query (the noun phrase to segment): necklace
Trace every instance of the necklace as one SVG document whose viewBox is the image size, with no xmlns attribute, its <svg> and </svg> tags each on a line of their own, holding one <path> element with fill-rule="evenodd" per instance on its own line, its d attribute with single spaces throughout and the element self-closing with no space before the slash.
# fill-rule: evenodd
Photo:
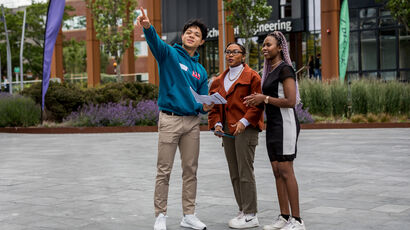
<svg viewBox="0 0 410 230">
<path fill-rule="evenodd" d="M 279 64 L 284 61 L 282 60 L 279 61 L 271 65 L 272 69 L 273 72 L 274 68 L 275 70 L 278 65 L 276 64 Z"/>
<path fill-rule="evenodd" d="M 232 79 L 231 78 L 231 69 L 229 72 L 228 79 L 231 81 L 235 81 L 241 74 L 244 68 L 243 66 L 242 68 L 238 74 Z"/>
</svg>

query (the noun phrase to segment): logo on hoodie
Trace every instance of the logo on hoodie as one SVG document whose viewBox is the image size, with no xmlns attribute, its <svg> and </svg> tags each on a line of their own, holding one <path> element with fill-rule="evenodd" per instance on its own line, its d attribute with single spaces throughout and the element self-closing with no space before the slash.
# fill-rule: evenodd
<svg viewBox="0 0 410 230">
<path fill-rule="evenodd" d="M 192 72 L 192 76 L 199 80 L 200 78 L 200 74 L 194 71 Z"/>
</svg>

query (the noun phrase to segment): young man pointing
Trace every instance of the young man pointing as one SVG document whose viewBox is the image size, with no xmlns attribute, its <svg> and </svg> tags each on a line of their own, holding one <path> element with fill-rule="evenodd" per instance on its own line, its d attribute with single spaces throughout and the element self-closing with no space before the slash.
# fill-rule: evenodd
<svg viewBox="0 0 410 230">
<path fill-rule="evenodd" d="M 183 29 L 182 40 L 182 45 L 177 44 L 171 46 L 162 41 L 151 24 L 149 19 L 141 8 L 142 15 L 137 18 L 138 23 L 143 26 L 146 39 L 152 53 L 157 61 L 159 67 L 160 77 L 158 104 L 160 111 L 158 126 L 159 135 L 158 146 L 157 172 L 154 199 L 156 221 L 153 230 L 166 230 L 166 219 L 168 192 L 170 176 L 177 147 L 179 147 L 181 157 L 183 186 L 182 193 L 183 218 L 180 226 L 196 229 L 206 229 L 206 225 L 195 216 L 195 206 L 197 183 L 197 173 L 199 150 L 199 129 L 200 119 L 198 114 L 208 112 L 214 105 L 198 104 L 190 92 L 190 87 L 199 94 L 208 95 L 208 90 L 206 69 L 198 62 L 199 54 L 196 49 L 203 44 L 207 35 L 207 28 L 203 23 L 197 20 L 192 20 L 186 23 Z"/>
</svg>

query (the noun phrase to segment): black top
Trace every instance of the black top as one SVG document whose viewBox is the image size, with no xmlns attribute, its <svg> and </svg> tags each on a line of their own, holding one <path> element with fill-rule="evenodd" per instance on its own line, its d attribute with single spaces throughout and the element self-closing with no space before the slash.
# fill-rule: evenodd
<svg viewBox="0 0 410 230">
<path fill-rule="evenodd" d="M 314 62 L 312 59 L 310 62 L 309 60 L 308 66 L 309 64 L 309 69 L 312 70 L 314 69 Z"/>
<path fill-rule="evenodd" d="M 287 64 L 282 62 L 277 68 L 270 72 L 264 81 L 262 88 L 263 94 L 271 97 L 278 98 L 284 98 L 283 86 L 283 82 L 286 78 L 291 77 L 296 81 L 296 76 L 294 71 L 292 67 Z M 280 108 L 270 104 L 267 104 L 265 110 L 267 118 L 268 123 L 274 122 L 271 124 L 277 124 L 282 122 L 282 118 L 280 114 Z"/>
<path fill-rule="evenodd" d="M 318 69 L 319 69 L 321 65 L 320 60 L 321 59 L 317 58 L 315 60 L 315 68 Z"/>
<path fill-rule="evenodd" d="M 269 157 L 271 161 L 276 161 L 293 160 L 296 156 L 296 146 L 297 138 L 299 133 L 300 127 L 294 108 L 281 108 L 271 104 L 267 104 L 265 108 L 267 121 L 266 130 L 266 143 Z M 293 78 L 296 82 L 296 76 L 292 67 L 283 62 L 275 69 L 270 73 L 268 75 L 264 81 L 262 88 L 263 94 L 275 98 L 285 98 L 283 84 L 284 80 L 288 78 Z"/>
</svg>

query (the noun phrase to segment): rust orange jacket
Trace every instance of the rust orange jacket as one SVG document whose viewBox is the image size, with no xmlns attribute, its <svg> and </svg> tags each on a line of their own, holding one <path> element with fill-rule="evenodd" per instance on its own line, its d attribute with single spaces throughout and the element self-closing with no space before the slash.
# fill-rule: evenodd
<svg viewBox="0 0 410 230">
<path fill-rule="evenodd" d="M 261 93 L 261 77 L 254 71 L 248 65 L 244 64 L 244 69 L 238 79 L 233 83 L 228 92 L 225 91 L 224 84 L 224 79 L 230 69 L 225 70 L 221 75 L 214 79 L 210 88 L 210 94 L 213 94 L 217 92 L 227 100 L 227 104 L 223 105 L 215 105 L 208 115 L 208 125 L 209 129 L 214 129 L 215 123 L 220 122 L 224 125 L 225 120 L 228 124 L 230 133 L 233 134 L 236 128 L 230 125 L 236 124 L 241 118 L 245 118 L 250 123 L 249 126 L 255 127 L 262 131 L 263 127 L 263 107 L 247 107 L 243 102 L 245 97 L 255 92 L 257 93 Z"/>
</svg>

